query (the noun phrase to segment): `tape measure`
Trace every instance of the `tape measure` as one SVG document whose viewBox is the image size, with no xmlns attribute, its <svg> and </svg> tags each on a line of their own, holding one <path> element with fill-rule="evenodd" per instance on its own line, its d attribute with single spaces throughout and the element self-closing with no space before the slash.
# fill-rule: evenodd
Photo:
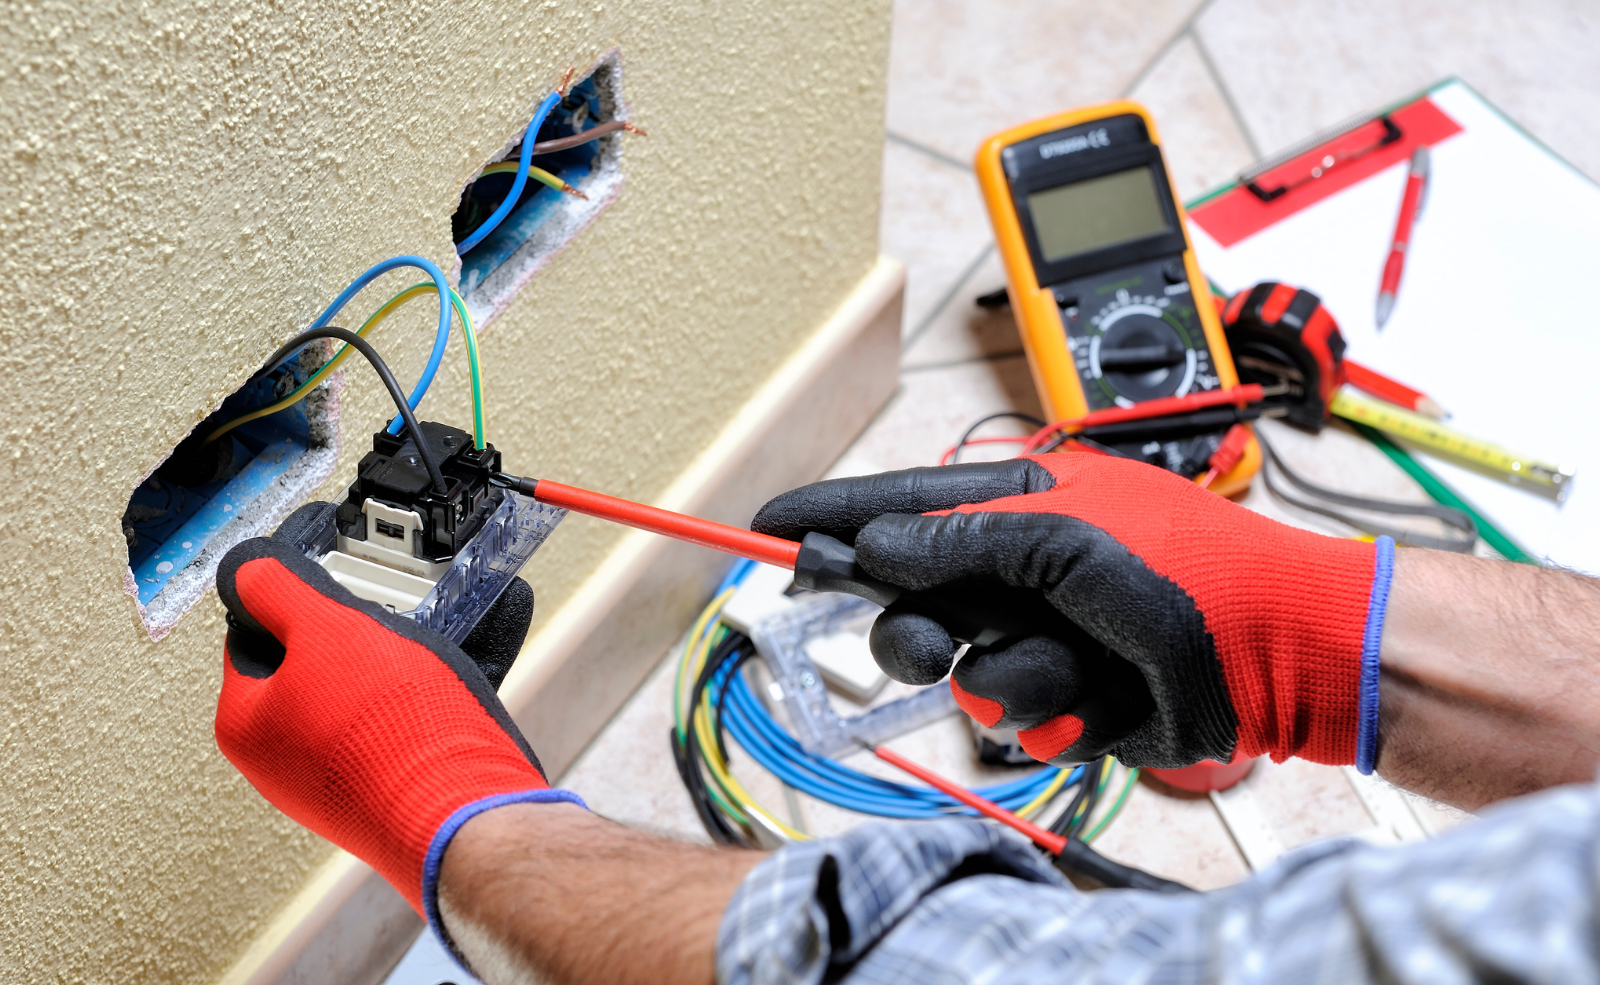
<svg viewBox="0 0 1600 985">
<path fill-rule="evenodd" d="M 1233 296 L 1223 307 L 1222 318 L 1228 343 L 1244 382 L 1275 386 L 1282 392 L 1268 401 L 1286 406 L 1288 421 L 1318 432 L 1332 415 L 1362 424 L 1496 474 L 1512 484 L 1562 504 L 1574 478 L 1573 468 L 1548 464 L 1452 430 L 1436 419 L 1360 393 L 1346 382 L 1345 342 L 1334 319 L 1312 291 L 1275 282 L 1262 282 Z"/>
<path fill-rule="evenodd" d="M 1237 293 L 1224 304 L 1221 317 L 1227 342 L 1243 382 L 1270 385 L 1283 391 L 1268 401 L 1286 407 L 1288 421 L 1316 432 L 1327 423 L 1331 398 L 1345 380 L 1344 353 L 1347 347 L 1337 324 L 1314 292 L 1269 280 Z"/>
<path fill-rule="evenodd" d="M 1169 179 L 1154 123 L 1142 105 L 1120 100 L 1051 116 L 990 136 L 977 153 L 976 169 L 1007 276 L 1007 289 L 1039 396 L 1051 421 L 1077 418 L 1096 410 L 1236 386 L 1238 380 L 1209 288 L 1188 243 L 1185 214 Z M 1160 440 L 1133 439 L 1111 446 L 1118 454 L 1150 461 L 1191 478 L 1203 473 L 1227 426 L 1190 435 L 1163 435 Z M 1261 462 L 1253 437 L 1239 463 L 1209 485 L 1224 496 L 1245 489 Z"/>
<path fill-rule="evenodd" d="M 1346 386 L 1335 393 L 1330 403 L 1330 411 L 1339 417 L 1368 426 L 1495 473 L 1515 485 L 1551 499 L 1558 504 L 1564 502 L 1574 477 L 1573 468 L 1548 464 L 1513 452 L 1494 444 L 1470 437 L 1443 425 L 1436 420 L 1363 395 Z"/>
</svg>

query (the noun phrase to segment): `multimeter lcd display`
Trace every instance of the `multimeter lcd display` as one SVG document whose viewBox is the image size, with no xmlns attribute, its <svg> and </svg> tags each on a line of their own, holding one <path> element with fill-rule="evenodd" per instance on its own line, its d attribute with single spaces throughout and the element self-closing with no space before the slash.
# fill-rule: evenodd
<svg viewBox="0 0 1600 985">
<path fill-rule="evenodd" d="M 1029 194 L 1027 200 L 1042 258 L 1047 263 L 1116 244 L 1166 232 L 1170 229 L 1157 192 L 1154 175 L 1149 167 L 1142 166 Z"/>
</svg>

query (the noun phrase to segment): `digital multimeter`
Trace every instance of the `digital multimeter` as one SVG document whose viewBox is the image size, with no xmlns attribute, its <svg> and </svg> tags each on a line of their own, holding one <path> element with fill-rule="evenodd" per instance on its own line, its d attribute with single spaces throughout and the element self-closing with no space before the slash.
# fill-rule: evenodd
<svg viewBox="0 0 1600 985">
<path fill-rule="evenodd" d="M 1028 123 L 988 138 L 977 153 L 976 168 L 1007 275 L 1009 296 L 1039 394 L 1050 420 L 1077 418 L 1090 411 L 1239 385 L 1215 303 L 1187 240 L 1184 211 L 1169 180 L 1153 120 L 1139 103 L 1120 101 L 1071 111 Z M 1223 433 L 1214 426 L 1189 434 L 1169 429 L 1157 436 L 1112 445 L 1114 450 L 1191 477 L 1203 472 Z M 1244 458 L 1209 487 L 1225 495 L 1245 489 L 1260 463 L 1260 450 L 1252 436 Z"/>
</svg>

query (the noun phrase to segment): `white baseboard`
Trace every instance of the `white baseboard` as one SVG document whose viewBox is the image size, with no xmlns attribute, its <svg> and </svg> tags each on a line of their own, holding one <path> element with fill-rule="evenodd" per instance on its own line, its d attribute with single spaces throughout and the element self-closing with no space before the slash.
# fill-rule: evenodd
<svg viewBox="0 0 1600 985">
<path fill-rule="evenodd" d="M 905 270 L 897 261 L 882 256 L 842 305 L 729 422 L 728 426 L 653 505 L 743 526 L 770 496 L 816 478 L 837 459 L 893 393 L 897 385 Z M 631 530 L 566 604 L 528 642 L 499 694 L 552 777 L 559 777 L 643 680 L 701 607 L 730 562 L 718 553 Z M 422 925 L 405 901 L 363 863 L 342 852 L 331 858 L 222 979 L 223 985 L 375 985 L 385 979 Z"/>
</svg>

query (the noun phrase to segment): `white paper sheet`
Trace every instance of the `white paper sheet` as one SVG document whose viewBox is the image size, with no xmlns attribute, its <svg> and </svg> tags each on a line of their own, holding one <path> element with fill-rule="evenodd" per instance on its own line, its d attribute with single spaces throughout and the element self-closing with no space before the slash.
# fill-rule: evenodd
<svg viewBox="0 0 1600 985">
<path fill-rule="evenodd" d="M 1230 293 L 1267 279 L 1308 288 L 1321 296 L 1349 343 L 1348 356 L 1426 392 L 1453 413 L 1452 427 L 1539 460 L 1577 469 L 1572 489 L 1562 506 L 1456 465 L 1419 453 L 1429 468 L 1531 552 L 1561 565 L 1600 575 L 1600 355 L 1600 312 L 1588 296 L 1600 282 L 1600 187 L 1531 139 L 1463 84 L 1451 81 L 1429 95 L 1464 130 L 1432 147 L 1433 181 L 1416 227 L 1395 311 L 1381 334 L 1375 329 L 1374 304 L 1405 180 L 1406 163 L 1397 164 L 1225 249 L 1194 222 L 1189 227 L 1203 271 Z"/>
</svg>

